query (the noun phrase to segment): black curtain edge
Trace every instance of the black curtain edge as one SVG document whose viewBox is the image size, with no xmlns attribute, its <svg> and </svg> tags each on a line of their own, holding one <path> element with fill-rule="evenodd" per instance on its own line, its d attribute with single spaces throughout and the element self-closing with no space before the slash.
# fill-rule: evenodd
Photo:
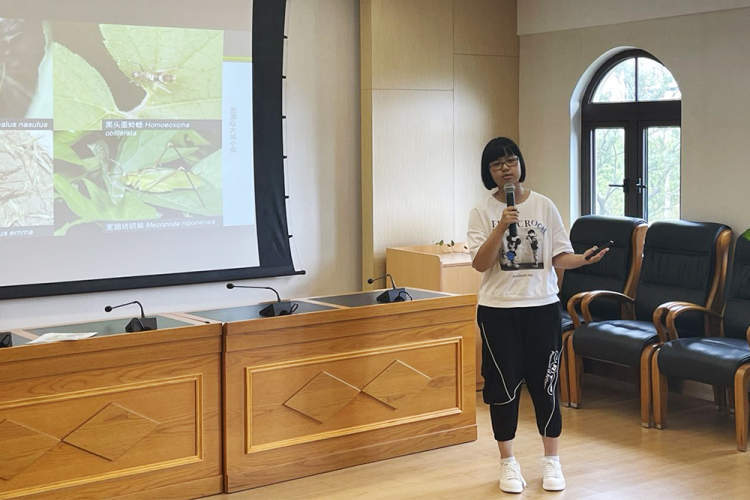
<svg viewBox="0 0 750 500">
<path fill-rule="evenodd" d="M 185 285 L 248 279 L 289 276 L 306 274 L 304 270 L 296 270 L 291 267 L 279 268 L 261 268 L 256 267 L 219 270 L 202 271 L 131 277 L 111 278 L 26 285 L 20 285 L 8 286 L 0 288 L 0 300 L 29 298 L 33 297 L 65 295 L 97 292 Z"/>
</svg>

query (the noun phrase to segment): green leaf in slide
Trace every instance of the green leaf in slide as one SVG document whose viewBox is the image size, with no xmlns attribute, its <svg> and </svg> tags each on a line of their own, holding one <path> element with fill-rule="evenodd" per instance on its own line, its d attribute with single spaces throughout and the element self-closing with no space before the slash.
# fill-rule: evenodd
<svg viewBox="0 0 750 500">
<path fill-rule="evenodd" d="M 177 134 L 173 131 L 160 131 L 143 131 L 132 137 L 128 137 L 123 140 L 116 159 L 121 165 L 125 173 L 132 173 L 147 168 L 153 168 L 178 159 L 180 155 L 187 156 L 197 151 L 199 147 L 179 148 L 179 155 L 174 147 L 168 147 L 169 143 L 173 143 L 173 137 Z"/>
<path fill-rule="evenodd" d="M 63 235 L 73 225 L 88 222 L 116 220 L 142 220 L 159 218 L 160 214 L 154 207 L 145 203 L 137 196 L 132 193 L 126 193 L 122 202 L 117 204 L 113 203 L 107 192 L 89 180 L 83 179 L 84 184 L 89 194 L 90 198 L 81 193 L 72 183 L 59 174 L 55 174 L 54 179 L 55 190 L 63 199 L 71 210 L 78 216 L 79 220 L 67 224 L 55 232 L 56 235 Z"/>
<path fill-rule="evenodd" d="M 55 159 L 61 160 L 84 167 L 88 171 L 96 170 L 102 166 L 99 158 L 94 156 L 87 158 L 82 158 L 72 149 L 72 145 L 81 139 L 85 134 L 85 132 L 61 131 L 54 131 L 54 153 Z"/>
<path fill-rule="evenodd" d="M 140 118 L 185 119 L 221 119 L 221 107 L 223 47 L 223 32 L 219 30 L 133 26 L 101 24 L 100 28 L 107 48 L 120 69 L 126 76 L 145 90 L 147 95 L 142 103 L 132 111 L 131 115 Z"/>
<path fill-rule="evenodd" d="M 177 210 L 194 215 L 211 216 L 217 216 L 222 214 L 222 204 L 221 191 L 212 187 L 210 184 L 205 184 L 197 191 L 190 189 L 173 190 L 169 192 L 161 193 L 133 192 L 138 194 L 144 202 L 161 207 Z"/>
<path fill-rule="evenodd" d="M 220 190 L 222 187 L 222 174 L 221 151 L 218 150 L 203 159 L 192 168 L 191 172 L 201 177 L 215 188 Z"/>
<path fill-rule="evenodd" d="M 51 48 L 53 61 L 54 103 L 55 128 L 67 130 L 100 130 L 102 119 L 123 117 L 118 109 L 108 86 L 100 73 L 81 57 L 59 43 L 52 43 Z"/>
</svg>

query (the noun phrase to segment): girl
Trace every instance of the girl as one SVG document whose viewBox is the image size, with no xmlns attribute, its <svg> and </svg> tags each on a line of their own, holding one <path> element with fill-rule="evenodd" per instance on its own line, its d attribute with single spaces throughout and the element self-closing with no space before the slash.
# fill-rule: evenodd
<svg viewBox="0 0 750 500">
<path fill-rule="evenodd" d="M 511 139 L 500 137 L 490 141 L 484 149 L 481 162 L 481 177 L 486 188 L 494 192 L 470 213 L 467 239 L 473 260 L 472 266 L 483 274 L 478 299 L 477 319 L 483 343 L 482 372 L 485 379 L 483 401 L 489 405 L 493 431 L 501 456 L 500 489 L 507 492 L 520 493 L 526 484 L 514 455 L 512 446 L 517 426 L 521 383 L 525 382 L 534 404 L 537 425 L 544 447 L 542 487 L 546 490 L 559 491 L 566 487 L 558 456 L 558 439 L 561 432 L 561 419 L 557 390 L 561 342 L 561 314 L 555 268 L 571 269 L 597 262 L 608 252 L 606 248 L 600 251 L 594 247 L 581 254 L 575 254 L 557 209 L 550 199 L 523 186 L 526 174 L 525 162 L 517 145 Z M 513 186 L 515 206 L 506 206 L 503 186 Z M 508 266 L 504 258 L 509 250 L 514 253 L 513 265 Z M 515 225 L 514 233 L 511 237 L 511 225 Z M 584 258 L 595 253 L 588 261 Z"/>
</svg>

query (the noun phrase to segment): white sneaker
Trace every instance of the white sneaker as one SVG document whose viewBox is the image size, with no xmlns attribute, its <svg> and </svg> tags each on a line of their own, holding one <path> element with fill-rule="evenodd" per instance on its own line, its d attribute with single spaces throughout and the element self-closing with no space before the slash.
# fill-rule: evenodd
<svg viewBox="0 0 750 500">
<path fill-rule="evenodd" d="M 559 491 L 564 490 L 566 486 L 566 482 L 562 472 L 559 460 L 544 458 L 542 486 L 544 490 L 551 491 Z"/>
<path fill-rule="evenodd" d="M 521 493 L 526 485 L 526 482 L 521 474 L 520 465 L 517 461 L 513 460 L 514 461 L 502 460 L 501 467 L 499 486 L 502 491 L 510 493 Z"/>
</svg>

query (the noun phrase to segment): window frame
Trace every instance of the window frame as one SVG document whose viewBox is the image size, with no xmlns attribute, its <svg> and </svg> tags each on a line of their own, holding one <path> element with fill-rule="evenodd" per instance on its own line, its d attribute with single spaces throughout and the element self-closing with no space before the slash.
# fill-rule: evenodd
<svg viewBox="0 0 750 500">
<path fill-rule="evenodd" d="M 623 61 L 632 58 L 648 58 L 666 67 L 662 62 L 651 54 L 641 49 L 629 49 L 615 55 L 603 63 L 596 72 L 587 86 L 582 99 L 581 126 L 581 214 L 586 215 L 593 213 L 592 188 L 594 184 L 594 167 L 593 163 L 594 131 L 599 128 L 624 128 L 625 138 L 625 164 L 624 195 L 625 203 L 624 212 L 626 216 L 647 218 L 647 207 L 644 203 L 643 189 L 636 187 L 639 177 L 644 183 L 648 176 L 644 162 L 647 157 L 645 136 L 647 128 L 660 126 L 681 127 L 681 100 L 645 101 L 638 101 L 638 65 L 636 60 L 635 69 L 635 102 L 596 103 L 592 102 L 593 95 L 610 70 Z"/>
</svg>

